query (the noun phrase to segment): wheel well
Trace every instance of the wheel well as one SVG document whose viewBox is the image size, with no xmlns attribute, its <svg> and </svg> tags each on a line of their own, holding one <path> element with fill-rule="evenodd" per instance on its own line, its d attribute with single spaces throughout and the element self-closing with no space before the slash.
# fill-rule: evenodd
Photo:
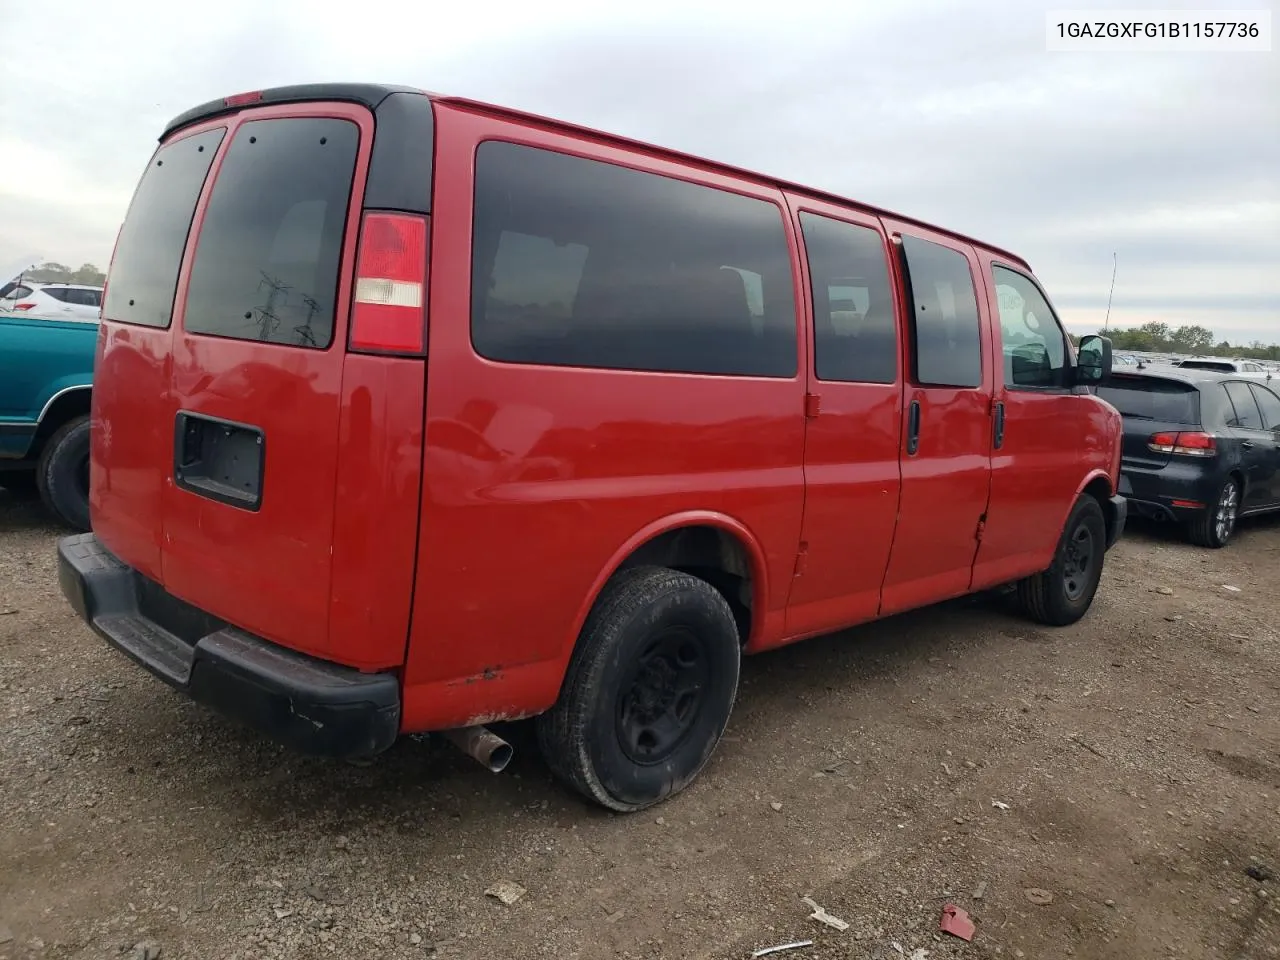
<svg viewBox="0 0 1280 960">
<path fill-rule="evenodd" d="M 682 571 L 706 581 L 724 597 L 735 617 L 741 642 L 745 645 L 750 637 L 753 619 L 753 581 L 747 550 L 738 538 L 725 530 L 710 526 L 690 526 L 668 531 L 641 545 L 618 567 L 619 571 L 633 567 L 647 565 L 661 566 Z"/>
<path fill-rule="evenodd" d="M 91 414 L 91 389 L 87 387 L 82 389 L 73 389 L 57 397 L 44 413 L 32 442 L 28 457 L 33 458 L 38 456 L 45 442 L 64 424 L 73 418 Z"/>
</svg>

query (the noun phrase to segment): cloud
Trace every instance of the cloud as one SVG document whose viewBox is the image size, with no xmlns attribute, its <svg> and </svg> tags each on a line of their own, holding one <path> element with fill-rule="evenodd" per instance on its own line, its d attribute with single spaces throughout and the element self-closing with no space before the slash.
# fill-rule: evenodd
<svg viewBox="0 0 1280 960">
<path fill-rule="evenodd" d="M 55 71 L 43 44 L 10 44 L 0 64 L 6 177 L 0 180 L 0 260 L 36 247 L 62 262 L 105 261 L 136 180 L 166 120 L 196 103 L 246 89 L 313 80 L 382 80 L 499 102 L 732 163 L 926 219 L 1017 251 L 1033 264 L 1069 325 L 1090 331 L 1103 321 L 1114 252 L 1119 265 L 1111 323 L 1206 322 L 1220 337 L 1280 339 L 1280 67 L 1275 54 L 1074 54 L 1045 52 L 1045 5 L 1020 0 L 980 3 L 821 3 L 799 0 L 780 5 L 652 2 L 630 6 L 594 3 L 447 5 L 388 0 L 353 18 L 350 5 L 225 0 L 214 15 L 189 19 L 170 3 L 134 0 L 105 7 L 87 0 L 7 11 L 7 34 L 29 36 L 61 23 Z"/>
</svg>

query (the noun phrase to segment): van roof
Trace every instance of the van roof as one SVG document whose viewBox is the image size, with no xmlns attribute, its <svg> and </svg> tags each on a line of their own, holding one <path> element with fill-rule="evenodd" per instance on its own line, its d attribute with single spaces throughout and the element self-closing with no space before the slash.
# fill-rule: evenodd
<svg viewBox="0 0 1280 960">
<path fill-rule="evenodd" d="M 323 100 L 358 103 L 372 110 L 393 93 L 413 93 L 425 95 L 436 101 L 510 119 L 524 121 L 689 163 L 714 171 L 741 176 L 813 198 L 850 206 L 877 215 L 927 228 L 1001 256 L 1029 270 L 1030 266 L 1025 259 L 1007 250 L 947 228 L 830 192 L 695 155 L 561 120 L 468 98 L 449 96 L 405 86 L 361 83 L 317 83 L 277 87 L 207 102 L 182 113 L 167 124 L 159 140 L 163 141 L 178 129 L 212 117 L 262 105 Z"/>
</svg>

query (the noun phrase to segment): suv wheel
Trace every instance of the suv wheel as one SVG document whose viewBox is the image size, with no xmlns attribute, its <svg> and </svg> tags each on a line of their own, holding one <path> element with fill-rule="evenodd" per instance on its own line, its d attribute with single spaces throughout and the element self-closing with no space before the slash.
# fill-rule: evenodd
<svg viewBox="0 0 1280 960">
<path fill-rule="evenodd" d="M 1102 508 L 1094 498 L 1086 494 L 1078 499 L 1068 518 L 1051 564 L 1048 570 L 1020 581 L 1017 586 L 1018 598 L 1023 609 L 1031 618 L 1043 624 L 1061 626 L 1076 622 L 1089 610 L 1100 582 L 1106 547 L 1106 527 Z"/>
<path fill-rule="evenodd" d="M 725 730 L 736 695 L 740 664 L 739 635 L 731 609 L 721 594 L 700 578 L 665 568 L 639 567 L 622 572 L 607 585 L 588 618 L 573 655 L 558 703 L 536 721 L 540 748 L 553 773 L 590 799 L 617 812 L 633 812 L 659 802 L 683 790 L 705 766 Z"/>
<path fill-rule="evenodd" d="M 88 415 L 69 420 L 51 436 L 41 452 L 36 473 L 36 481 L 41 498 L 47 508 L 66 524 L 81 531 L 90 529 L 89 493 L 90 422 Z"/>
<path fill-rule="evenodd" d="M 1241 488 L 1236 478 L 1230 476 L 1220 489 L 1215 503 L 1192 520 L 1188 527 L 1189 538 L 1193 544 L 1204 547 L 1221 548 L 1227 545 L 1234 533 L 1237 525 Z"/>
</svg>

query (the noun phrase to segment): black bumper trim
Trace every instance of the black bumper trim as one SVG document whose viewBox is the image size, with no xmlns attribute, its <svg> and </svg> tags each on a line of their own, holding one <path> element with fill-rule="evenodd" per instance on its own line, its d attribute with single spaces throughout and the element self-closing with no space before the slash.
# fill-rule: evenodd
<svg viewBox="0 0 1280 960">
<path fill-rule="evenodd" d="M 175 689 L 303 753 L 344 758 L 369 757 L 390 747 L 398 735 L 400 712 L 399 680 L 390 673 L 369 674 L 283 648 L 217 620 L 171 595 L 111 554 L 92 533 L 63 538 L 58 544 L 60 585 L 71 606 L 102 638 Z"/>
<path fill-rule="evenodd" d="M 1110 550 L 1123 534 L 1126 525 L 1128 513 L 1128 497 L 1117 495 L 1109 498 L 1109 505 L 1110 521 L 1107 534 L 1106 550 Z"/>
</svg>

